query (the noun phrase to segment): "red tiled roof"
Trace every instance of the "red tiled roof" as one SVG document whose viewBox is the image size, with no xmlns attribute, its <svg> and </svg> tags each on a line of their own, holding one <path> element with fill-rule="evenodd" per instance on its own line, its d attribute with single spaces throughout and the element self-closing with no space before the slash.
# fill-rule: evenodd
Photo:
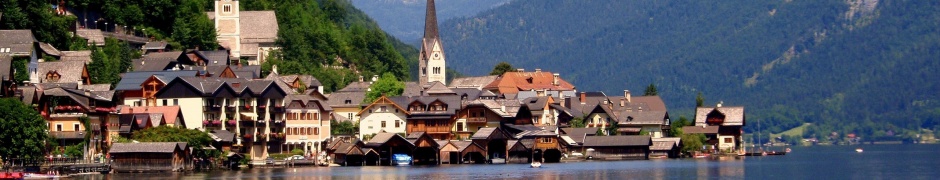
<svg viewBox="0 0 940 180">
<path fill-rule="evenodd" d="M 559 77 L 557 86 L 554 83 L 554 77 L 553 73 L 545 71 L 538 72 L 507 72 L 483 88 L 487 90 L 498 90 L 499 93 L 506 94 L 514 94 L 520 91 L 539 90 L 574 90 L 575 88 L 573 85 L 564 80 Z"/>
</svg>

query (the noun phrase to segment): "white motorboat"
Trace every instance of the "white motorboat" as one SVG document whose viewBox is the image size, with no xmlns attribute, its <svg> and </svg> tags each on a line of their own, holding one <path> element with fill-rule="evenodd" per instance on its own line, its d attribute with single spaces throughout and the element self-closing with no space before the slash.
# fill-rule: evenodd
<svg viewBox="0 0 940 180">
<path fill-rule="evenodd" d="M 539 168 L 541 167 L 541 163 L 539 162 L 534 162 L 530 164 L 530 167 L 533 168 Z"/>
</svg>

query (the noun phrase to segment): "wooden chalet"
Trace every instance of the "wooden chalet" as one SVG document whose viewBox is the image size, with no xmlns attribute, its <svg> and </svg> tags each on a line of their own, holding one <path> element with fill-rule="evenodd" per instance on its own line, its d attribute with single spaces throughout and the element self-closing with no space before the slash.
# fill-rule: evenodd
<svg viewBox="0 0 940 180">
<path fill-rule="evenodd" d="M 632 135 L 628 136 L 588 136 L 584 137 L 583 147 L 587 153 L 585 156 L 595 159 L 612 160 L 644 160 L 648 159 L 650 152 L 650 148 L 653 144 L 650 136 L 640 135 Z"/>
<path fill-rule="evenodd" d="M 722 107 L 720 103 L 717 107 L 700 107 L 696 109 L 696 114 L 694 126 L 683 127 L 683 132 L 687 134 L 705 134 L 709 139 L 705 142 L 716 150 L 733 151 L 741 148 L 741 135 L 742 129 L 746 122 L 744 107 L 739 106 L 727 107 Z"/>
<path fill-rule="evenodd" d="M 423 132 L 418 132 L 410 134 L 405 139 L 416 147 L 413 152 L 413 155 L 414 164 L 418 165 L 421 164 L 439 164 L 441 159 L 438 152 L 440 151 L 441 146 L 433 139 L 427 134 Z"/>
<path fill-rule="evenodd" d="M 456 95 L 445 95 L 441 96 L 430 96 L 408 97 L 403 96 L 390 98 L 397 104 L 407 105 L 407 110 L 409 114 L 407 118 L 407 124 L 406 131 L 408 134 L 416 132 L 424 132 L 436 139 L 452 139 L 455 121 L 453 117 L 460 108 L 460 97 Z"/>
<path fill-rule="evenodd" d="M 159 172 L 182 171 L 190 169 L 192 165 L 190 155 L 189 148 L 185 142 L 149 142 L 147 143 L 114 143 L 111 148 L 109 154 L 112 159 L 111 168 L 117 172 Z"/>
<path fill-rule="evenodd" d="M 507 158 L 506 156 L 508 153 L 507 149 L 508 145 L 508 140 L 513 138 L 509 133 L 505 132 L 502 128 L 496 127 L 488 127 L 486 128 L 481 128 L 470 138 L 474 143 L 479 145 L 485 149 L 485 154 L 488 158 L 489 161 L 493 158 Z"/>
<path fill-rule="evenodd" d="M 472 136 L 474 132 L 487 127 L 497 127 L 504 121 L 514 118 L 511 114 L 507 113 L 504 106 L 498 101 L 490 99 L 475 99 L 477 100 L 466 101 L 463 108 L 456 114 L 457 121 L 455 125 L 455 131 L 458 135 L 460 139 L 468 139 Z"/>
<path fill-rule="evenodd" d="M 440 163 L 455 164 L 482 164 L 487 162 L 486 152 L 483 147 L 471 141 L 449 141 L 442 147 L 439 154 L 442 159 Z"/>
<path fill-rule="evenodd" d="M 392 156 L 395 154 L 404 154 L 412 156 L 415 149 L 415 145 L 410 142 L 405 138 L 398 134 L 392 133 L 378 133 L 367 142 L 366 142 L 364 147 L 373 149 L 378 153 L 380 160 L 380 165 L 394 165 Z M 338 152 L 342 149 L 338 149 L 337 152 Z"/>
</svg>

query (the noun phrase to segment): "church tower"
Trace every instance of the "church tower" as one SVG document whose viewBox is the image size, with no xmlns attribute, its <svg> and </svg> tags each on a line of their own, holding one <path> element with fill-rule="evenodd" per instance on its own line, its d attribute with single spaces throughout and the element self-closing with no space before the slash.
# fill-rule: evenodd
<svg viewBox="0 0 940 180">
<path fill-rule="evenodd" d="M 219 44 L 223 47 L 230 50 L 230 56 L 235 57 L 241 57 L 240 26 L 240 19 L 239 4 L 238 0 L 215 0 L 214 5 L 214 16 L 215 26 L 218 35 L 217 38 Z"/>
<path fill-rule="evenodd" d="M 431 84 L 431 82 L 438 81 L 446 85 L 445 57 L 441 39 L 439 35 L 434 0 L 428 0 L 427 3 L 426 17 L 424 37 L 422 39 L 422 46 L 419 55 L 419 84 L 423 87 Z"/>
</svg>

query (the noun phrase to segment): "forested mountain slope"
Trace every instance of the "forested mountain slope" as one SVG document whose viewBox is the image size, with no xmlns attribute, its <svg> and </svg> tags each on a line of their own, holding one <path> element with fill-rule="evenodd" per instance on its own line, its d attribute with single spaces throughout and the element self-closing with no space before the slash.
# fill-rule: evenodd
<svg viewBox="0 0 940 180">
<path fill-rule="evenodd" d="M 353 0 L 352 3 L 356 8 L 360 9 L 374 19 L 389 34 L 417 47 L 423 34 L 425 14 L 426 0 Z M 482 11 L 490 9 L 509 2 L 511 0 L 438 0 L 436 3 L 439 23 L 440 22 L 459 17 L 465 17 L 474 15 Z"/>
<path fill-rule="evenodd" d="M 865 137 L 892 139 L 883 132 L 904 132 L 895 134 L 908 137 L 921 128 L 940 130 L 940 95 L 936 77 L 940 77 L 940 51 L 940 2 L 908 0 L 733 1 L 695 0 L 662 1 L 650 0 L 623 1 L 615 0 L 562 0 L 558 1 L 515 1 L 472 17 L 453 19 L 442 24 L 441 31 L 448 50 L 448 63 L 458 71 L 471 75 L 484 75 L 498 62 L 506 61 L 518 67 L 558 72 L 582 91 L 618 92 L 627 89 L 638 91 L 653 82 L 672 110 L 686 112 L 694 106 L 696 94 L 700 92 L 707 98 L 706 106 L 722 101 L 727 105 L 747 105 L 749 123 L 761 120 L 764 130 L 778 132 L 809 122 L 816 124 L 806 137 L 820 137 L 829 132 L 858 133 Z M 754 124 L 747 124 L 748 131 L 756 130 Z"/>
</svg>

